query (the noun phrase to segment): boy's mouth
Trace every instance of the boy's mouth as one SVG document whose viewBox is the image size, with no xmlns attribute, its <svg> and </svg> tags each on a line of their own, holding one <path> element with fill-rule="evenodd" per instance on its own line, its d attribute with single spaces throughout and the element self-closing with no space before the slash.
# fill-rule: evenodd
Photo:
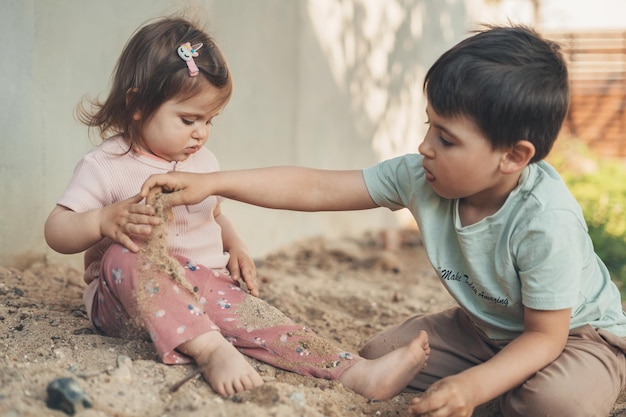
<svg viewBox="0 0 626 417">
<path fill-rule="evenodd" d="M 425 177 L 427 181 L 431 182 L 435 180 L 435 176 L 427 169 L 424 166 L 425 173 Z"/>
</svg>

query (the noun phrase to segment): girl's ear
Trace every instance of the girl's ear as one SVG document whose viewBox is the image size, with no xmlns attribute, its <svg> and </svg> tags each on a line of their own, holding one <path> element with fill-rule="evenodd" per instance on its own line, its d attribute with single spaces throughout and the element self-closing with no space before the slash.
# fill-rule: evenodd
<svg viewBox="0 0 626 417">
<path fill-rule="evenodd" d="M 500 171 L 506 174 L 510 174 L 521 171 L 528 165 L 535 154 L 535 147 L 529 140 L 519 140 L 507 151 L 503 155 L 500 165 Z"/>
<path fill-rule="evenodd" d="M 126 106 L 129 107 L 137 93 L 139 92 L 138 88 L 132 88 L 127 91 L 125 101 Z M 133 120 L 137 121 L 141 120 L 142 116 L 142 112 L 139 110 L 135 110 L 132 116 Z"/>
</svg>

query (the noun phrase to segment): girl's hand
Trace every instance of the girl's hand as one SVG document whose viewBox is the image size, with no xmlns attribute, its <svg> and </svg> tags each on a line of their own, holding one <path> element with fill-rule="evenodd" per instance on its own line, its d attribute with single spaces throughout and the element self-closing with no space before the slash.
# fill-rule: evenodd
<svg viewBox="0 0 626 417">
<path fill-rule="evenodd" d="M 229 269 L 231 276 L 234 281 L 242 280 L 246 285 L 252 295 L 256 297 L 259 295 L 255 263 L 245 248 L 237 246 L 229 249 L 230 259 L 227 268 Z"/>
<path fill-rule="evenodd" d="M 454 375 L 440 380 L 431 385 L 427 391 L 420 397 L 412 399 L 409 411 L 413 416 L 444 417 L 471 417 L 476 406 L 473 394 L 472 385 L 467 383 L 461 375 Z"/>
<path fill-rule="evenodd" d="M 160 219 L 155 216 L 155 211 L 151 206 L 138 203 L 143 199 L 141 195 L 137 195 L 125 200 L 121 201 L 102 208 L 99 215 L 100 229 L 102 236 L 107 237 L 116 242 L 121 244 L 134 253 L 139 251 L 139 246 L 132 240 L 131 236 L 135 235 L 146 236 L 151 233 L 152 227 L 160 223 Z"/>
</svg>

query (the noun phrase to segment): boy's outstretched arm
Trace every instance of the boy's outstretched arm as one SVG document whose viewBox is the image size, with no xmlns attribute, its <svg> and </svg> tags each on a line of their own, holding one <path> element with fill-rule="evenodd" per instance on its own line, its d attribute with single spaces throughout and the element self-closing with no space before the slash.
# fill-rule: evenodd
<svg viewBox="0 0 626 417">
<path fill-rule="evenodd" d="M 470 417 L 476 406 L 483 404 L 516 387 L 556 359 L 563 351 L 569 332 L 571 309 L 549 311 L 524 308 L 525 331 L 491 359 L 455 375 L 444 378 L 432 384 L 420 398 L 414 398 L 409 409 L 410 413 L 415 416 L 460 417 Z"/>
<path fill-rule="evenodd" d="M 269 208 L 302 211 L 327 211 L 358 210 L 378 207 L 369 194 L 364 181 L 362 171 L 358 170 L 346 171 L 335 171 L 296 167 L 272 167 L 267 168 L 233 171 L 223 171 L 206 174 L 197 174 L 178 172 L 173 172 L 151 176 L 144 184 L 141 191 L 141 196 L 146 197 L 155 186 L 171 192 L 170 201 L 171 205 L 196 204 L 211 195 L 220 195 L 227 198 Z"/>
</svg>

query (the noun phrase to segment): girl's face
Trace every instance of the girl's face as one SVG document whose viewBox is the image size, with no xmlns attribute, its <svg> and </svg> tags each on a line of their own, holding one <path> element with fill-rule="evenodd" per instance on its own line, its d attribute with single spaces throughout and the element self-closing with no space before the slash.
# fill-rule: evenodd
<svg viewBox="0 0 626 417">
<path fill-rule="evenodd" d="M 510 180 L 500 172 L 501 163 L 506 154 L 506 150 L 494 150 L 490 142 L 472 120 L 466 117 L 457 117 L 451 118 L 439 116 L 428 104 L 426 112 L 428 117 L 429 128 L 423 141 L 419 147 L 419 151 L 424 157 L 423 165 L 426 172 L 426 178 L 439 196 L 449 199 L 464 199 L 478 204 L 498 201 L 504 194 L 510 191 Z"/>
<path fill-rule="evenodd" d="M 216 104 L 222 101 L 219 90 L 204 80 L 198 80 L 204 84 L 199 93 L 189 98 L 182 100 L 174 98 L 163 103 L 148 120 L 143 121 L 141 135 L 137 145 L 144 151 L 168 161 L 183 161 L 196 152 L 205 144 L 208 138 L 212 121 L 219 113 L 221 107 Z M 137 113 L 134 117 L 137 121 L 141 121 L 141 114 Z"/>
</svg>

